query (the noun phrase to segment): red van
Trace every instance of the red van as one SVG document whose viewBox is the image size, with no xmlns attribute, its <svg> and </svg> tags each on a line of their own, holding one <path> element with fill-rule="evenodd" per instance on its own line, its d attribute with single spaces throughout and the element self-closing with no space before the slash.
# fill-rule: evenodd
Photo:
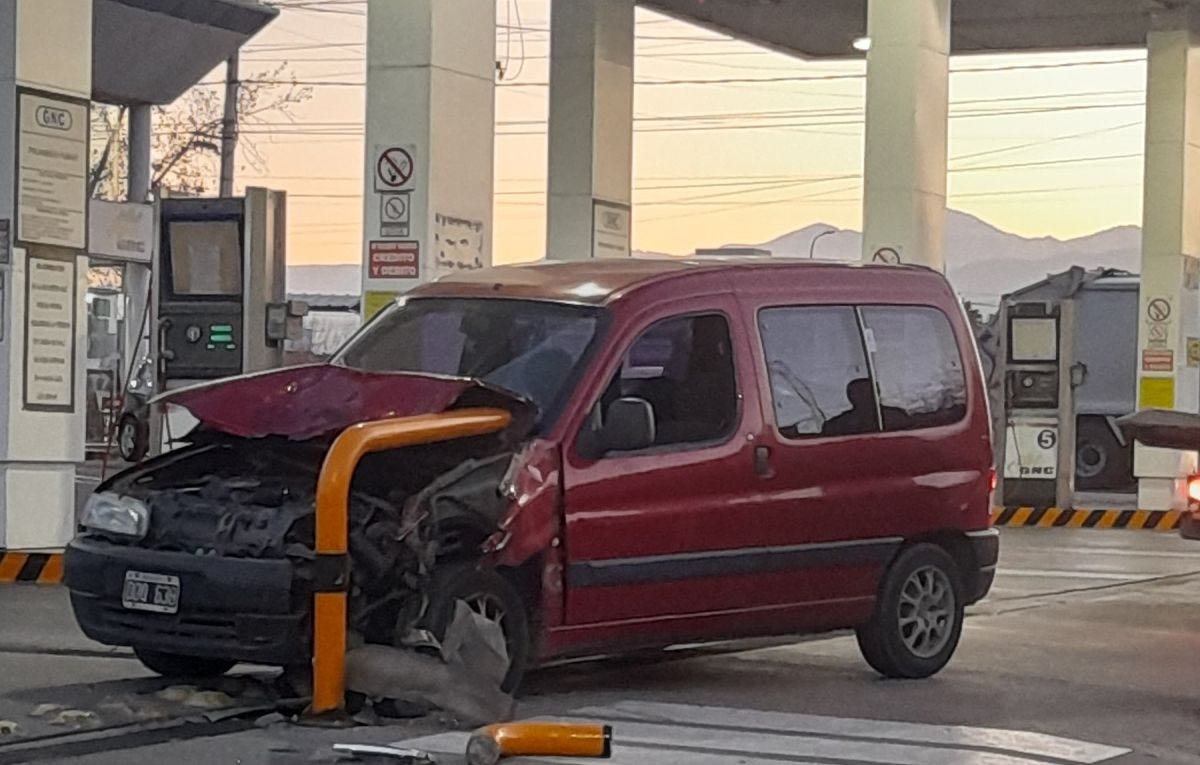
<svg viewBox="0 0 1200 765">
<path fill-rule="evenodd" d="M 384 311 L 353 337 L 330 364 L 280 370 L 167 394 L 163 402 L 188 409 L 199 422 L 182 447 L 121 473 L 96 490 L 66 557 L 66 580 L 79 624 L 93 640 L 132 647 L 147 666 L 164 674 L 220 674 L 238 661 L 303 666 L 310 655 L 310 602 L 318 567 L 313 548 L 314 489 L 321 461 L 333 438 L 354 422 L 483 406 L 509 409 L 513 422 L 503 433 L 373 454 L 359 464 L 351 500 L 349 625 L 363 641 L 391 643 L 422 627 L 437 636 L 460 600 L 501 625 L 509 649 L 509 689 L 528 667 L 554 659 L 748 637 L 853 628 L 869 665 L 887 676 L 925 677 L 945 666 L 959 641 L 964 607 L 982 598 L 991 587 L 1000 545 L 989 521 L 992 457 L 986 396 L 971 334 L 954 293 L 941 275 L 921 268 L 748 259 L 545 263 L 464 273 L 419 288 Z"/>
</svg>

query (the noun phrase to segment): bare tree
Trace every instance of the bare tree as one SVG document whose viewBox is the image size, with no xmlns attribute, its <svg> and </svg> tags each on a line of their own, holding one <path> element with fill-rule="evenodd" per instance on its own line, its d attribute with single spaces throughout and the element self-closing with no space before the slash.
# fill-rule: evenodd
<svg viewBox="0 0 1200 765">
<path fill-rule="evenodd" d="M 193 88 L 171 106 L 154 108 L 154 129 L 152 141 L 152 186 L 185 195 L 201 195 L 213 192 L 217 187 L 223 114 L 223 88 L 202 85 Z M 98 105 L 93 110 L 92 170 L 90 187 L 94 196 L 112 199 L 121 198 L 127 162 L 127 122 L 122 108 Z M 241 126 L 272 124 L 271 117 L 293 120 L 292 108 L 312 98 L 312 88 L 296 84 L 294 76 L 287 74 L 287 65 L 282 63 L 278 68 L 244 78 L 239 90 L 239 121 Z M 265 158 L 251 136 L 244 135 L 239 144 L 241 160 L 257 171 L 265 170 Z"/>
</svg>

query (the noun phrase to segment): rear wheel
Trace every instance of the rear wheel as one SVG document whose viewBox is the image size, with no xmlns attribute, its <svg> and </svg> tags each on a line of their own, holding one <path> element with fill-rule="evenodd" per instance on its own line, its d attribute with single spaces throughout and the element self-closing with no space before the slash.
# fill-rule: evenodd
<svg viewBox="0 0 1200 765">
<path fill-rule="evenodd" d="M 964 603 L 959 572 L 954 560 L 940 547 L 929 544 L 917 544 L 902 551 L 889 569 L 881 585 L 873 617 L 870 622 L 857 630 L 858 644 L 865 659 L 879 674 L 894 678 L 923 678 L 935 674 L 946 665 L 956 649 L 961 634 Z"/>
<path fill-rule="evenodd" d="M 165 677 L 193 678 L 201 679 L 218 677 L 228 672 L 237 663 L 231 660 L 195 657 L 157 651 L 134 646 L 134 653 L 141 663 L 152 671 Z"/>
<path fill-rule="evenodd" d="M 527 610 L 520 595 L 511 583 L 493 569 L 480 567 L 475 561 L 458 563 L 442 564 L 435 568 L 429 590 L 429 607 L 423 623 L 439 640 L 443 639 L 454 616 L 457 602 L 461 600 L 474 612 L 497 624 L 503 636 L 510 664 L 500 687 L 509 694 L 517 690 L 532 658 L 532 646 Z"/>
<path fill-rule="evenodd" d="M 126 414 L 120 419 L 117 432 L 117 440 L 119 453 L 123 459 L 129 462 L 139 462 L 146 456 L 148 449 L 148 435 L 146 426 L 140 419 L 131 414 Z"/>
</svg>

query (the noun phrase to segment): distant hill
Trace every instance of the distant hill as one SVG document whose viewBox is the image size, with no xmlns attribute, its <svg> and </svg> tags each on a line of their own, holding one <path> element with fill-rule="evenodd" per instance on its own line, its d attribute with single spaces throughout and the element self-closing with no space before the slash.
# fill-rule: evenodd
<svg viewBox="0 0 1200 765">
<path fill-rule="evenodd" d="M 999 296 L 1075 265 L 1087 268 L 1108 267 L 1138 271 L 1140 256 L 1140 229 L 1135 226 L 1120 226 L 1077 239 L 1059 240 L 1051 237 L 1027 238 L 1003 231 L 969 214 L 950 210 L 947 221 L 946 240 L 948 276 L 962 297 L 985 304 L 995 304 Z M 358 264 L 289 266 L 288 271 L 288 293 L 359 294 L 361 269 Z M 731 244 L 725 246 L 748 246 L 768 250 L 779 256 L 807 257 L 813 237 L 832 226 L 816 224 L 787 233 L 768 242 L 753 244 Z M 861 249 L 861 233 L 851 230 L 840 230 L 817 241 L 815 256 L 822 259 L 858 259 Z M 655 253 L 637 253 L 646 257 Z"/>
</svg>

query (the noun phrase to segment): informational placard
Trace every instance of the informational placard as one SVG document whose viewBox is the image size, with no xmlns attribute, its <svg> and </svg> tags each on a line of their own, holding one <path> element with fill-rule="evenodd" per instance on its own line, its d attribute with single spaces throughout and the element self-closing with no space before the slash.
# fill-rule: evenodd
<svg viewBox="0 0 1200 765">
<path fill-rule="evenodd" d="M 417 279 L 420 275 L 420 252 L 419 241 L 372 241 L 369 243 L 368 276 L 372 279 Z"/>
<path fill-rule="evenodd" d="M 87 184 L 89 153 L 89 108 L 87 102 L 22 89 L 19 93 L 19 128 L 17 138 L 17 169 L 16 240 L 26 244 L 42 244 L 80 250 L 87 248 Z"/>
<path fill-rule="evenodd" d="M 630 257 L 631 253 L 631 212 L 628 206 L 593 199 L 593 221 L 592 258 Z"/>
<path fill-rule="evenodd" d="M 11 223 L 9 219 L 0 219 L 0 265 L 8 265 L 11 261 L 11 252 L 12 248 L 11 237 Z"/>
<path fill-rule="evenodd" d="M 74 258 L 62 259 L 31 255 L 27 258 L 27 274 L 24 371 L 23 384 L 25 409 L 70 412 L 74 411 L 75 320 L 76 266 Z"/>
<path fill-rule="evenodd" d="M 149 263 L 152 255 L 155 232 L 154 209 L 152 205 L 137 203 L 118 203 L 92 199 L 89 209 L 89 254 L 111 258 Z"/>
<path fill-rule="evenodd" d="M 1174 358 L 1174 352 L 1168 349 L 1164 350 L 1154 349 L 1146 349 L 1142 351 L 1142 371 L 1147 372 L 1173 372 L 1175 367 Z"/>
<path fill-rule="evenodd" d="M 399 293 L 392 292 L 367 291 L 364 296 L 363 309 L 363 314 L 364 320 L 369 320 L 385 308 L 391 304 L 399 297 Z"/>
<path fill-rule="evenodd" d="M 1138 407 L 1144 409 L 1175 409 L 1175 377 L 1144 377 L 1139 380 L 1139 388 Z"/>
<path fill-rule="evenodd" d="M 1047 420 L 1045 421 L 1026 421 L 1009 422 L 1007 430 L 1004 472 L 1005 479 L 1053 479 L 1057 478 L 1058 442 L 1058 422 Z"/>
<path fill-rule="evenodd" d="M 411 196 L 409 192 L 380 193 L 380 236 L 387 238 L 406 238 L 410 236 Z"/>
</svg>

